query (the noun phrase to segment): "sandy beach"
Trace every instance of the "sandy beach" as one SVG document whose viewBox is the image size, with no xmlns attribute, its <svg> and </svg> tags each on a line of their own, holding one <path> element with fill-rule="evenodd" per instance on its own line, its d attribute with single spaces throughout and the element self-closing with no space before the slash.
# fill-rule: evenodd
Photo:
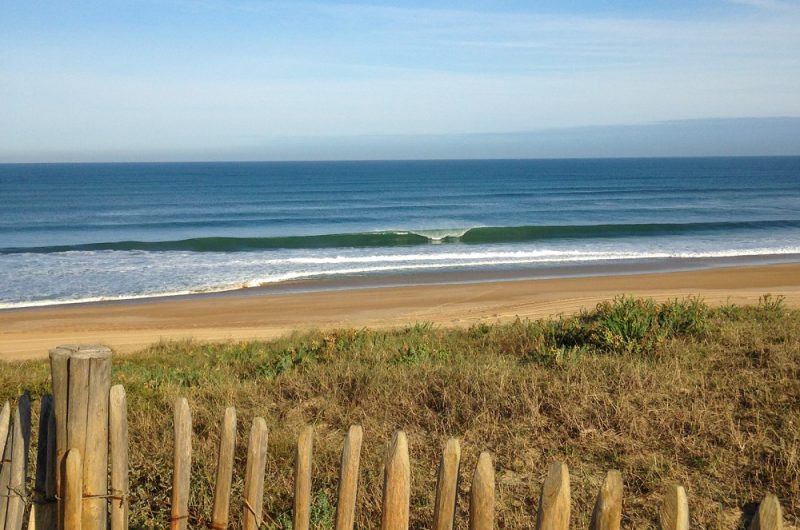
<svg viewBox="0 0 800 530">
<path fill-rule="evenodd" d="M 428 321 L 441 326 L 467 326 L 480 322 L 508 321 L 517 318 L 536 318 L 575 312 L 622 293 L 662 300 L 676 297 L 699 296 L 712 305 L 728 302 L 739 304 L 757 303 L 759 296 L 768 293 L 785 296 L 787 305 L 800 308 L 800 263 L 753 267 L 732 267 L 699 271 L 541 280 L 524 280 L 446 285 L 405 286 L 296 293 L 274 293 L 249 290 L 220 296 L 203 296 L 146 301 L 103 303 L 0 311 L 0 359 L 11 360 L 45 358 L 49 349 L 63 343 L 104 343 L 121 353 L 131 352 L 162 339 L 235 340 L 273 338 L 299 330 L 351 327 L 390 328 Z"/>
</svg>

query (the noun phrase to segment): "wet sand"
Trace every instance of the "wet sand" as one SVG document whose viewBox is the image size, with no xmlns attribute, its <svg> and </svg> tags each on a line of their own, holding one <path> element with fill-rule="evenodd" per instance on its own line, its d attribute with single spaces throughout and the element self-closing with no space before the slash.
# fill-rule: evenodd
<svg viewBox="0 0 800 530">
<path fill-rule="evenodd" d="M 729 267 L 698 271 L 533 280 L 342 289 L 319 292 L 285 292 L 265 290 L 248 290 L 223 296 L 193 296 L 171 299 L 58 306 L 0 311 L 0 360 L 45 358 L 50 348 L 67 343 L 104 343 L 120 353 L 135 351 L 161 339 L 238 340 L 259 338 L 268 339 L 302 330 L 349 327 L 392 328 L 423 322 L 444 326 L 467 326 L 480 322 L 501 322 L 521 318 L 536 318 L 576 312 L 622 293 L 662 299 L 700 295 L 709 304 L 736 303 L 757 303 L 759 297 L 766 293 L 785 296 L 787 305 L 800 308 L 800 263 L 749 267 Z"/>
</svg>

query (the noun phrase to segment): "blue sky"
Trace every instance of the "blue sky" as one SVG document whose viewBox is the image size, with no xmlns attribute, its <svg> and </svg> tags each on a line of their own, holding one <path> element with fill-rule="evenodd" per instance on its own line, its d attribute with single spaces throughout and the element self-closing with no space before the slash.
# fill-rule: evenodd
<svg viewBox="0 0 800 530">
<path fill-rule="evenodd" d="M 335 145 L 348 145 L 347 158 L 412 158 L 423 141 L 434 137 L 450 156 L 471 156 L 481 135 L 493 134 L 495 139 L 556 131 L 571 142 L 581 141 L 580 131 L 606 130 L 602 151 L 614 157 L 647 154 L 646 144 L 634 153 L 621 140 L 615 145 L 613 132 L 668 122 L 702 123 L 697 140 L 714 136 L 707 123 L 733 124 L 732 118 L 800 118 L 800 0 L 762 0 L 619 2 L 560 1 L 556 2 L 358 2 L 178 1 L 172 0 L 120 2 L 5 0 L 0 4 L 0 161 L 336 158 Z M 549 142 L 528 156 L 560 156 L 564 149 Z M 800 144 L 788 144 L 787 153 L 800 154 Z M 775 134 L 785 134 L 785 122 L 779 121 Z M 720 147 L 709 141 L 708 155 Z"/>
</svg>

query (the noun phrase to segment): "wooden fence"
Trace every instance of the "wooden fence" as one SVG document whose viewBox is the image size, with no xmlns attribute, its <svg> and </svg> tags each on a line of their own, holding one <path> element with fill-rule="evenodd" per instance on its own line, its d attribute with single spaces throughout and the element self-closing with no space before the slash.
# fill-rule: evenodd
<svg viewBox="0 0 800 530">
<path fill-rule="evenodd" d="M 0 446 L 3 450 L 0 471 L 0 530 L 21 530 L 26 526 L 32 530 L 127 530 L 129 510 L 127 404 L 123 386 L 111 386 L 111 353 L 107 348 L 94 346 L 63 346 L 50 351 L 53 393 L 41 399 L 38 444 L 33 491 L 26 491 L 31 421 L 31 401 L 26 394 L 17 399 L 12 420 L 9 402 L 0 411 Z M 409 523 L 410 497 L 410 468 L 407 437 L 399 430 L 391 438 L 385 460 L 381 529 L 386 530 L 407 530 Z M 191 411 L 186 398 L 177 399 L 174 410 L 174 456 L 170 520 L 163 523 L 176 530 L 188 529 L 192 431 Z M 268 433 L 264 418 L 254 418 L 249 435 L 244 486 L 244 513 L 234 514 L 246 530 L 261 528 Z M 233 515 L 229 513 L 236 434 L 236 409 L 226 408 L 222 421 L 210 529 L 228 529 Z M 360 426 L 352 426 L 344 439 L 334 530 L 349 530 L 353 528 L 363 433 Z M 549 469 L 542 487 L 535 527 L 541 530 L 568 530 L 570 517 L 570 475 L 566 465 L 556 461 Z M 461 451 L 459 441 L 451 438 L 445 446 L 439 466 L 432 526 L 433 530 L 451 530 L 454 524 Z M 486 530 L 494 528 L 495 496 L 494 466 L 490 453 L 481 453 L 472 476 L 469 503 L 469 529 Z M 313 439 L 313 429 L 309 425 L 298 436 L 296 453 L 293 530 L 310 530 Z M 611 470 L 600 488 L 589 524 L 590 530 L 618 530 L 621 522 L 623 487 L 621 472 Z M 663 530 L 681 530 L 689 528 L 688 498 L 683 487 L 676 485 L 666 488 L 658 520 Z M 768 493 L 760 505 L 749 529 L 777 530 L 783 527 L 781 507 L 776 496 Z"/>
</svg>

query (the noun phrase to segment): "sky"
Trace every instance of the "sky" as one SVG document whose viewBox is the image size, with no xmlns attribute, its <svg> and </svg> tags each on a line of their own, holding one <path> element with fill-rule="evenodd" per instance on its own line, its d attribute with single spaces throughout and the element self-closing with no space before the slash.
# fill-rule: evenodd
<svg viewBox="0 0 800 530">
<path fill-rule="evenodd" d="M 670 156 L 716 154 L 800 154 L 800 0 L 638 1 L 367 1 L 135 0 L 127 1 L 1 0 L 0 5 L 0 162 L 430 158 L 606 156 Z"/>
</svg>

